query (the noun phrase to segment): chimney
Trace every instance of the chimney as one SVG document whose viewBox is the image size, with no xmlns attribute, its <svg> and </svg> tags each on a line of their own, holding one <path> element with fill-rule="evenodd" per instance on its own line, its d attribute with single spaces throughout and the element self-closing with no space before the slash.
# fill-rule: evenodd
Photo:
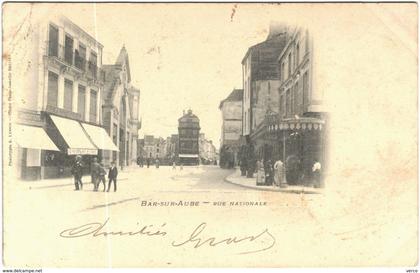
<svg viewBox="0 0 420 273">
<path fill-rule="evenodd" d="M 269 33 L 267 39 L 271 39 L 272 37 L 282 33 L 285 33 L 286 31 L 286 25 L 283 24 L 275 21 L 271 21 L 270 24 L 269 29 Z"/>
</svg>

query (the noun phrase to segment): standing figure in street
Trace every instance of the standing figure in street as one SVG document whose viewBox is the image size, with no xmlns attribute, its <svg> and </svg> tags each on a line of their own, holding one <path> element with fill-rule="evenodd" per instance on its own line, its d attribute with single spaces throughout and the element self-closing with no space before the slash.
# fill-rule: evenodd
<svg viewBox="0 0 420 273">
<path fill-rule="evenodd" d="M 320 188 L 321 186 L 321 163 L 317 160 L 315 160 L 315 163 L 313 165 L 312 170 L 314 182 L 314 187 L 316 188 Z"/>
<path fill-rule="evenodd" d="M 156 168 L 158 169 L 160 164 L 160 162 L 158 158 L 156 158 L 155 163 Z"/>
<path fill-rule="evenodd" d="M 114 185 L 114 192 L 116 192 L 117 188 L 116 182 L 117 183 L 118 170 L 115 164 L 115 161 L 114 161 L 112 162 L 111 163 L 111 167 L 109 168 L 108 177 L 109 182 L 108 183 L 108 188 L 107 192 L 111 191 L 110 190 L 111 184 L 113 181 Z"/>
<path fill-rule="evenodd" d="M 175 170 L 176 170 L 176 164 L 174 160 L 172 164 L 172 169 Z"/>
<path fill-rule="evenodd" d="M 91 176 L 92 182 L 94 186 L 94 191 L 95 191 L 97 183 L 99 182 L 97 182 L 99 175 L 100 169 L 100 165 L 98 164 L 97 159 L 98 158 L 94 157 L 92 162 L 91 165 Z"/>
<path fill-rule="evenodd" d="M 285 183 L 285 168 L 283 163 L 280 159 L 276 161 L 274 165 L 274 173 L 275 171 L 274 180 L 276 185 L 280 187 L 284 187 L 288 184 Z"/>
<path fill-rule="evenodd" d="M 272 185 L 273 183 L 273 176 L 274 174 L 272 161 L 269 159 L 265 161 L 264 161 L 265 181 L 265 185 Z"/>
<path fill-rule="evenodd" d="M 301 163 L 299 159 L 296 155 L 291 155 L 287 157 L 285 166 L 286 168 L 286 176 L 287 184 L 292 185 L 296 185 L 298 184 L 301 177 Z"/>
<path fill-rule="evenodd" d="M 265 180 L 264 163 L 263 165 L 262 161 L 258 160 L 256 164 L 257 171 L 256 184 L 259 185 L 263 185 L 265 184 Z"/>
<path fill-rule="evenodd" d="M 82 189 L 83 189 L 82 177 L 83 171 L 83 166 L 81 162 L 81 156 L 79 155 L 77 155 L 75 159 L 75 161 L 72 167 L 71 172 L 74 178 L 75 188 L 75 190 L 79 190 L 79 185 L 81 190 Z"/>
<path fill-rule="evenodd" d="M 150 164 L 150 158 L 147 158 L 147 168 L 149 168 Z"/>
<path fill-rule="evenodd" d="M 104 167 L 102 162 L 100 162 L 99 167 L 99 174 L 97 179 L 97 183 L 96 186 L 95 191 L 98 191 L 99 185 L 102 181 L 104 187 L 103 191 L 105 192 L 106 188 L 106 178 L 105 180 L 106 171 L 105 167 Z"/>
</svg>

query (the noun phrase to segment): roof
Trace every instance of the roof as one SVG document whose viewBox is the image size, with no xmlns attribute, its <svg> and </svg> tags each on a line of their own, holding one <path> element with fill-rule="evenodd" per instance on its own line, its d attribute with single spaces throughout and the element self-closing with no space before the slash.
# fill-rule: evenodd
<svg viewBox="0 0 420 273">
<path fill-rule="evenodd" d="M 120 84 L 120 73 L 125 62 L 126 67 L 128 82 L 130 83 L 131 80 L 129 63 L 127 50 L 124 45 L 121 49 L 116 61 L 115 64 L 106 64 L 102 65 L 102 69 L 105 73 L 105 82 L 103 90 L 104 98 L 108 99 L 112 99 L 114 94 L 115 94 L 114 90 L 116 85 Z M 131 85 L 129 85 L 131 92 L 135 92 L 140 91 Z"/>
<path fill-rule="evenodd" d="M 126 64 L 127 70 L 128 82 L 131 82 L 130 68 L 129 63 L 128 55 L 127 51 L 125 47 L 125 45 L 123 45 L 118 56 L 115 64 L 120 65 Z"/>
<path fill-rule="evenodd" d="M 283 50 L 286 45 L 287 41 L 287 32 L 276 34 L 264 41 L 249 48 L 245 56 L 242 61 L 243 66 L 249 57 L 251 62 L 250 64 L 251 81 L 264 80 L 279 79 L 278 57 Z"/>
<path fill-rule="evenodd" d="M 224 103 L 228 101 L 242 101 L 243 97 L 243 89 L 233 89 L 233 90 L 228 96 L 228 97 L 221 101 L 219 105 L 219 109 L 221 109 Z"/>
<path fill-rule="evenodd" d="M 178 121 L 182 121 L 184 119 L 188 119 L 186 118 L 193 119 L 197 119 L 194 121 L 199 121 L 199 119 L 196 115 L 192 113 L 192 110 L 188 110 L 186 114 L 185 112 L 182 117 L 178 119 Z"/>
</svg>

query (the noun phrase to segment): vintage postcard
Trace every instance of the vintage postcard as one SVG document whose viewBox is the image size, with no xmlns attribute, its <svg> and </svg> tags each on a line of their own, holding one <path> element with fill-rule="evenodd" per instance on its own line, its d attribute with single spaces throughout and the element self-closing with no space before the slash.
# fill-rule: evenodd
<svg viewBox="0 0 420 273">
<path fill-rule="evenodd" d="M 4 3 L 3 13 L 3 265 L 8 268 L 121 267 L 297 267 L 398 266 L 409 268 L 418 264 L 417 92 L 418 84 L 417 4 L 413 3 L 55 3 Z"/>
</svg>

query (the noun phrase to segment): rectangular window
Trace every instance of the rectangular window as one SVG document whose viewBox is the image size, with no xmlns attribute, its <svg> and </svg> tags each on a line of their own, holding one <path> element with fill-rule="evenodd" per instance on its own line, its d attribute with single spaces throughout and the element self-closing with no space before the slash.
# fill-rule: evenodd
<svg viewBox="0 0 420 273">
<path fill-rule="evenodd" d="M 73 91 L 73 83 L 71 80 L 65 79 L 64 88 L 64 103 L 63 105 L 66 110 L 72 111 L 72 107 Z"/>
<path fill-rule="evenodd" d="M 309 90 L 308 76 L 308 72 L 305 72 L 303 76 L 303 105 L 304 109 L 305 109 L 308 103 L 309 99 Z"/>
<path fill-rule="evenodd" d="M 86 47 L 81 43 L 79 43 L 79 47 L 78 50 L 75 51 L 75 66 L 83 71 L 85 71 Z"/>
<path fill-rule="evenodd" d="M 294 105 L 295 107 L 295 95 L 296 91 L 294 87 L 291 88 L 290 101 L 291 99 L 290 104 L 290 111 L 291 117 L 294 113 L 295 109 Z"/>
<path fill-rule="evenodd" d="M 281 74 L 281 79 L 283 82 L 286 78 L 285 73 L 285 64 L 283 61 L 281 65 L 281 69 L 280 76 Z"/>
<path fill-rule="evenodd" d="M 296 64 L 299 65 L 300 61 L 300 47 L 299 43 L 297 43 L 296 48 Z"/>
<path fill-rule="evenodd" d="M 96 78 L 97 70 L 97 57 L 96 52 L 92 51 L 91 51 L 90 55 L 89 66 L 89 70 L 94 78 Z"/>
<path fill-rule="evenodd" d="M 286 116 L 289 116 L 290 114 L 290 89 L 288 89 L 286 93 Z"/>
<path fill-rule="evenodd" d="M 302 104 L 301 93 L 299 87 L 298 82 L 296 82 L 294 87 L 295 91 L 295 100 L 294 98 L 295 106 L 295 114 L 300 114 L 301 112 L 302 107 L 301 104 Z"/>
<path fill-rule="evenodd" d="M 50 71 L 48 73 L 48 93 L 47 104 L 52 106 L 57 107 L 58 97 L 58 75 Z"/>
<path fill-rule="evenodd" d="M 80 43 L 79 44 L 79 56 L 84 59 L 86 59 L 86 46 L 84 44 Z"/>
<path fill-rule="evenodd" d="M 83 121 L 85 118 L 85 108 L 86 94 L 86 90 L 85 86 L 81 85 L 79 85 L 78 88 L 78 105 L 77 109 L 78 113 L 82 116 L 81 117 Z"/>
<path fill-rule="evenodd" d="M 285 115 L 285 108 L 284 101 L 284 97 L 285 96 L 281 95 L 280 100 L 280 112 L 282 117 L 286 116 Z"/>
<path fill-rule="evenodd" d="M 89 115 L 90 117 L 89 121 L 92 122 L 96 122 L 97 103 L 97 91 L 91 89 L 90 94 L 90 113 Z"/>
<path fill-rule="evenodd" d="M 49 25 L 49 32 L 48 51 L 48 55 L 58 57 L 58 41 L 59 33 L 58 28 L 54 27 L 53 25 Z"/>
<path fill-rule="evenodd" d="M 65 49 L 64 56 L 65 62 L 66 62 L 71 65 L 73 64 L 73 38 L 68 35 L 66 35 L 65 38 Z"/>
<path fill-rule="evenodd" d="M 291 53 L 289 53 L 288 58 L 288 76 L 289 78 L 291 74 L 292 64 Z"/>
</svg>

